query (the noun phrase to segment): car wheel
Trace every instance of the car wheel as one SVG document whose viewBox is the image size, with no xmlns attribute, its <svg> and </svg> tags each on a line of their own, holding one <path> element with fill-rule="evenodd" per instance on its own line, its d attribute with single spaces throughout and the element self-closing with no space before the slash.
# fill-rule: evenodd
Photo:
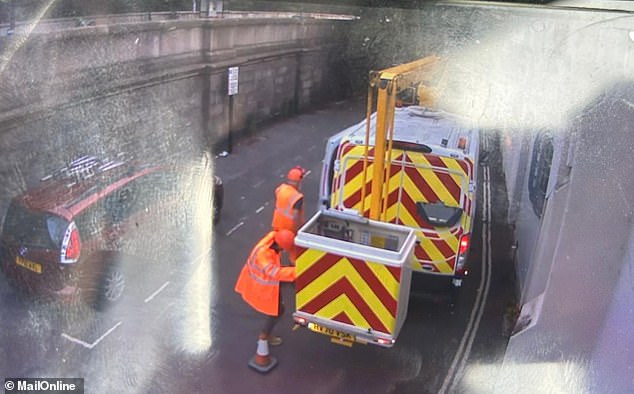
<svg viewBox="0 0 634 394">
<path fill-rule="evenodd" d="M 114 262 L 105 265 L 103 272 L 99 280 L 97 298 L 95 306 L 100 310 L 105 310 L 118 302 L 124 294 L 126 286 L 126 277 L 119 263 Z"/>
</svg>

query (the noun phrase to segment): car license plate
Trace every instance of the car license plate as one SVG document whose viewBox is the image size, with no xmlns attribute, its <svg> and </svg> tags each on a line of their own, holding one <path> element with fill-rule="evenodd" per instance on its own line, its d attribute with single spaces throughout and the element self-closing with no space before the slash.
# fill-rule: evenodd
<svg viewBox="0 0 634 394">
<path fill-rule="evenodd" d="M 316 332 L 333 337 L 339 338 L 348 341 L 355 341 L 355 336 L 327 327 L 321 326 L 311 322 L 312 323 L 308 323 L 308 328 L 313 331 Z"/>
<path fill-rule="evenodd" d="M 42 273 L 42 265 L 28 260 L 20 256 L 16 256 L 16 264 L 27 269 L 37 273 L 40 274 Z"/>
</svg>

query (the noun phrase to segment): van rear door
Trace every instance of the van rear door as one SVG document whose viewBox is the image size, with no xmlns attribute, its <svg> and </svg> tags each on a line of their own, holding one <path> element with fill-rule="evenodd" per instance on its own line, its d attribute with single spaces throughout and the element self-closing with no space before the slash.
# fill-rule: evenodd
<svg viewBox="0 0 634 394">
<path fill-rule="evenodd" d="M 470 185 L 474 169 L 473 162 L 467 158 L 454 158 L 426 153 L 394 149 L 387 179 L 386 209 L 380 221 L 404 225 L 415 229 L 419 242 L 415 249 L 416 260 L 413 269 L 443 275 L 453 275 L 461 236 L 471 232 L 473 191 Z M 331 206 L 336 209 L 361 211 L 361 187 L 363 180 L 363 155 L 364 147 L 344 142 L 340 149 L 340 164 L 333 178 L 331 201 Z M 367 163 L 365 202 L 363 216 L 369 217 L 371 183 L 373 161 L 371 156 Z M 370 148 L 369 155 L 373 154 L 374 149 Z"/>
<path fill-rule="evenodd" d="M 407 152 L 402 168 L 402 185 L 396 211 L 397 223 L 414 228 L 419 242 L 415 249 L 416 262 L 414 269 L 441 275 L 453 275 L 461 237 L 471 232 L 473 191 L 470 190 L 470 182 L 473 165 L 468 159 L 460 159 L 426 154 Z"/>
</svg>

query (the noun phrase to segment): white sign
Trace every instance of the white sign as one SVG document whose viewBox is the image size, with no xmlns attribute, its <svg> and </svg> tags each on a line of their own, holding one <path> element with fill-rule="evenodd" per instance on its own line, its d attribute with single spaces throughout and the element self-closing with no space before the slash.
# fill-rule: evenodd
<svg viewBox="0 0 634 394">
<path fill-rule="evenodd" d="M 230 67 L 228 70 L 228 95 L 234 95 L 238 93 L 238 83 L 239 67 Z"/>
</svg>

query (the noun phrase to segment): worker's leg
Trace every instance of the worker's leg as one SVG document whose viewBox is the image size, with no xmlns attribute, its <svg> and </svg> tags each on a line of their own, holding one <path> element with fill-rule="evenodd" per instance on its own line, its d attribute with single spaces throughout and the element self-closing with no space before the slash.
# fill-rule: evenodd
<svg viewBox="0 0 634 394">
<path fill-rule="evenodd" d="M 265 322 L 264 326 L 261 332 L 263 334 L 267 336 L 268 337 L 270 337 L 273 329 L 280 319 L 283 314 L 285 310 L 284 305 L 281 301 L 279 307 L 279 312 L 277 316 L 274 316 L 266 315 Z"/>
<path fill-rule="evenodd" d="M 276 346 L 281 345 L 282 339 L 278 336 L 272 335 L 272 331 L 275 326 L 279 321 L 285 310 L 284 304 L 280 295 L 279 299 L 278 314 L 277 316 L 273 316 L 267 315 L 266 317 L 264 326 L 260 334 L 260 338 L 262 339 L 266 338 L 271 346 Z"/>
</svg>

